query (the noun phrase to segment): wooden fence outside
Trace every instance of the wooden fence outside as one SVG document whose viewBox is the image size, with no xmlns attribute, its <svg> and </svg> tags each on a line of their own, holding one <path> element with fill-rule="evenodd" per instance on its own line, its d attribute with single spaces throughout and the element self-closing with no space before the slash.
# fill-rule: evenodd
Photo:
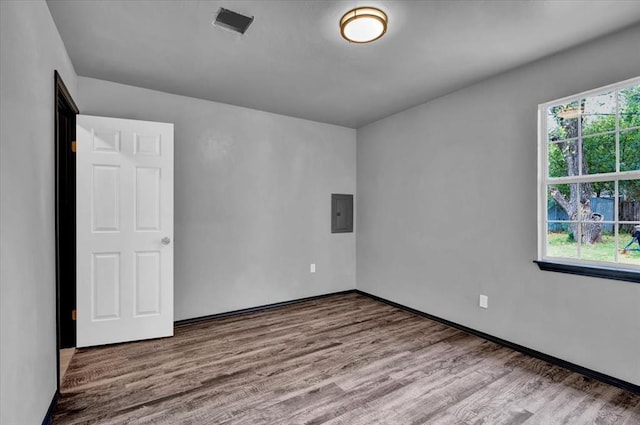
<svg viewBox="0 0 640 425">
<path fill-rule="evenodd" d="M 640 224 L 640 201 L 625 201 L 621 202 L 620 201 L 619 210 L 620 221 L 631 221 L 636 223 L 634 224 Z M 622 225 L 620 229 L 620 233 L 625 232 L 629 232 L 634 225 Z"/>
<path fill-rule="evenodd" d="M 619 215 L 620 221 L 630 221 L 640 225 L 640 201 L 622 201 L 619 205 Z M 592 211 L 602 214 L 605 221 L 613 221 L 615 216 L 614 200 L 611 198 L 601 198 L 595 197 L 591 199 L 591 205 Z M 551 202 L 548 207 L 548 220 L 569 220 L 566 212 L 558 205 L 555 202 Z M 554 232 L 560 232 L 566 230 L 567 225 L 562 223 L 549 223 L 549 231 Z M 633 225 L 621 225 L 619 231 L 621 234 L 630 231 Z M 605 224 L 603 227 L 604 232 L 613 233 L 614 229 L 612 224 Z"/>
</svg>

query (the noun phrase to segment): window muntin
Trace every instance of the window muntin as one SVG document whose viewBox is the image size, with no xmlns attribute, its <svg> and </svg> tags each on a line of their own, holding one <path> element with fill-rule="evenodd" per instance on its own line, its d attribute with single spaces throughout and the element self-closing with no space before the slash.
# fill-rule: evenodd
<svg viewBox="0 0 640 425">
<path fill-rule="evenodd" d="M 631 250 L 623 250 L 631 238 L 630 230 L 640 223 L 640 77 L 621 83 L 540 105 L 539 152 L 539 260 L 636 270 L 640 270 L 640 245 L 633 245 Z"/>
</svg>

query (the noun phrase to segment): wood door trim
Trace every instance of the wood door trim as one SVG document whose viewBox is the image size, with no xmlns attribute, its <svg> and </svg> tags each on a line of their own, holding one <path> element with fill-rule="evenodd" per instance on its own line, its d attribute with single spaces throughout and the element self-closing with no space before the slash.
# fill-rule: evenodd
<svg viewBox="0 0 640 425">
<path fill-rule="evenodd" d="M 57 70 L 55 70 L 54 73 L 55 94 L 56 100 L 56 105 L 61 96 L 64 100 L 75 113 L 79 115 L 79 110 L 69 91 Z"/>
<path fill-rule="evenodd" d="M 55 273 L 56 289 L 56 373 L 57 380 L 56 385 L 57 390 L 55 395 L 59 394 L 60 388 L 60 336 L 61 332 L 60 313 L 60 277 L 62 261 L 69 258 L 61 253 L 61 246 L 60 223 L 63 219 L 73 221 L 72 225 L 75 226 L 75 215 L 71 216 L 65 216 L 61 210 L 60 199 L 59 186 L 63 173 L 68 172 L 64 161 L 60 161 L 60 153 L 61 144 L 69 141 L 59 141 L 59 126 L 60 112 L 65 109 L 73 112 L 74 116 L 78 114 L 79 110 L 69 91 L 57 70 L 54 70 L 54 158 L 55 165 L 54 168 L 55 214 L 55 259 L 56 269 Z M 51 404 L 55 404 L 58 396 L 54 396 Z M 73 255 L 75 259 L 75 253 Z"/>
</svg>

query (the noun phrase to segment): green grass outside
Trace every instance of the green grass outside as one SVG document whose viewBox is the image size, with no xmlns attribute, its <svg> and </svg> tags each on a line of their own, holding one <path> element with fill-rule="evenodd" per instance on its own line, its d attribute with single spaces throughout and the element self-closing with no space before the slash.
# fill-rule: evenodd
<svg viewBox="0 0 640 425">
<path fill-rule="evenodd" d="M 591 245 L 585 244 L 581 246 L 582 259 L 588 260 L 599 261 L 615 262 L 615 235 L 603 234 L 602 238 L 604 242 Z M 577 243 L 574 241 L 570 241 L 567 233 L 561 232 L 557 233 L 548 233 L 548 240 L 547 255 L 555 257 L 577 258 Z M 620 235 L 618 258 L 618 263 L 640 265 L 640 251 L 632 251 L 622 252 L 622 248 L 630 241 L 631 237 L 629 236 L 625 238 L 626 235 Z M 635 243 L 629 248 L 638 249 L 638 244 Z"/>
</svg>

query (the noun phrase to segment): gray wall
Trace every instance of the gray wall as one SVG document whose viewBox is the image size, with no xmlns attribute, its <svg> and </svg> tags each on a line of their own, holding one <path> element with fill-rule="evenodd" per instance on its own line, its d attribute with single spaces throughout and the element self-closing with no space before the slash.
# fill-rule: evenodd
<svg viewBox="0 0 640 425">
<path fill-rule="evenodd" d="M 355 288 L 355 234 L 330 234 L 330 193 L 355 193 L 356 132 L 351 129 L 93 79 L 79 77 L 79 106 L 83 114 L 172 122 L 175 127 L 175 316 L 178 320 Z M 310 263 L 316 263 L 317 272 L 310 275 Z"/>
<path fill-rule="evenodd" d="M 358 129 L 357 136 L 357 285 L 359 289 L 640 385 L 640 288 L 638 284 L 539 271 L 534 263 L 537 253 L 537 104 L 639 75 L 640 71 L 640 25 L 635 27 L 498 76 Z M 479 294 L 489 295 L 489 310 L 478 307 Z"/>
<path fill-rule="evenodd" d="M 37 424 L 42 422 L 56 389 L 54 197 L 54 69 L 58 69 L 72 94 L 76 94 L 76 74 L 44 1 L 22 2 L 0 1 L 0 231 L 0 303 L 1 310 L 0 331 L 0 424 Z"/>
<path fill-rule="evenodd" d="M 353 234 L 329 234 L 329 197 L 332 192 L 356 193 L 356 135 L 354 130 L 116 84 L 77 77 L 44 2 L 0 2 L 0 222 L 2 237 L 0 241 L 0 423 L 5 424 L 39 424 L 55 391 L 55 326 L 53 70 L 58 69 L 84 113 L 172 122 L 176 124 L 175 287 L 176 320 L 356 287 L 356 242 Z M 634 76 L 640 72 L 639 26 L 502 75 L 359 129 L 357 133 L 357 258 L 358 288 L 640 385 L 640 285 L 537 271 L 531 262 L 536 256 L 536 104 Z M 479 293 L 490 295 L 488 311 L 477 308 Z M 317 274 L 308 274 L 310 262 L 317 263 Z M 496 209 L 510 212 L 496 217 Z"/>
</svg>

